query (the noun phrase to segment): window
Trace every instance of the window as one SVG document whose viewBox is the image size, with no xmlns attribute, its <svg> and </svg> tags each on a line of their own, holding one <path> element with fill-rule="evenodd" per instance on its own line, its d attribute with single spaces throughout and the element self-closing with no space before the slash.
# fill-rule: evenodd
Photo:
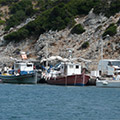
<svg viewBox="0 0 120 120">
<path fill-rule="evenodd" d="M 120 61 L 112 61 L 112 63 L 111 64 L 115 66 L 120 66 Z"/>
<path fill-rule="evenodd" d="M 110 62 L 107 63 L 109 64 L 107 65 L 112 66 L 112 63 Z"/>
<path fill-rule="evenodd" d="M 73 68 L 73 65 L 69 65 L 69 68 Z"/>
<path fill-rule="evenodd" d="M 79 69 L 79 65 L 76 65 L 76 69 Z"/>
<path fill-rule="evenodd" d="M 19 64 L 15 64 L 15 67 L 16 69 L 19 68 Z"/>
<path fill-rule="evenodd" d="M 32 67 L 32 64 L 27 64 L 27 67 Z"/>
</svg>

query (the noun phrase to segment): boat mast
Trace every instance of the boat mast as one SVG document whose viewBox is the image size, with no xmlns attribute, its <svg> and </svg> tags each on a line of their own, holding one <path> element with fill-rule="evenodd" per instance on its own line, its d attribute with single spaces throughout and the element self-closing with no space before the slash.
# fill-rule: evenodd
<svg viewBox="0 0 120 120">
<path fill-rule="evenodd" d="M 48 41 L 46 41 L 46 67 L 48 67 Z"/>
<path fill-rule="evenodd" d="M 67 48 L 69 54 L 69 58 L 71 62 L 72 56 L 73 48 Z"/>
</svg>

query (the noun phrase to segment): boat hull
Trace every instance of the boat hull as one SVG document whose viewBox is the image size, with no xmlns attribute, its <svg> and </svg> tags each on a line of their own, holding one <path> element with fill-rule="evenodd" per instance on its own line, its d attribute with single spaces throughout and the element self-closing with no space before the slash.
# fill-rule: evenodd
<svg viewBox="0 0 120 120">
<path fill-rule="evenodd" d="M 120 88 L 120 81 L 118 80 L 114 80 L 106 81 L 102 81 L 98 80 L 100 81 L 96 81 L 96 86 L 99 87 L 112 88 Z"/>
<path fill-rule="evenodd" d="M 74 86 L 72 85 L 77 86 L 83 86 L 87 85 L 88 82 L 90 78 L 88 75 L 84 75 L 80 74 L 82 75 L 76 75 L 66 76 L 54 78 L 50 78 L 48 81 L 47 79 L 47 83 L 53 85 L 67 85 Z"/>
<path fill-rule="evenodd" d="M 17 75 L 19 76 L 11 75 L 0 75 L 0 79 L 1 79 L 3 83 L 11 83 L 24 84 L 36 84 L 37 82 L 37 78 L 36 74 L 28 74 L 24 75 Z"/>
</svg>

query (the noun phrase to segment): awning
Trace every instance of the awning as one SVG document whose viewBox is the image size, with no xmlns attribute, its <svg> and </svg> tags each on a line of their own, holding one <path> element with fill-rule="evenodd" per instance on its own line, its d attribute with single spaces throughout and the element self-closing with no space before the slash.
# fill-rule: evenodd
<svg viewBox="0 0 120 120">
<path fill-rule="evenodd" d="M 46 61 L 59 60 L 65 62 L 69 61 L 70 60 L 66 58 L 62 58 L 61 56 L 52 56 L 46 59 L 42 59 L 41 62 L 41 63 Z"/>
</svg>

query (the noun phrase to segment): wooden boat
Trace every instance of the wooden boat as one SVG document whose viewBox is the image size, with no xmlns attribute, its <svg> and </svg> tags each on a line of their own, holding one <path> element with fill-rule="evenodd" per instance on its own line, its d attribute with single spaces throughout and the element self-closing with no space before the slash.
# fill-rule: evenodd
<svg viewBox="0 0 120 120">
<path fill-rule="evenodd" d="M 37 79 L 35 73 L 31 74 L 27 74 L 21 75 L 0 75 L 0 79 L 2 79 L 2 82 L 5 83 L 11 83 L 24 84 L 33 84 L 37 83 Z"/>
<path fill-rule="evenodd" d="M 48 85 L 49 84 L 56 85 L 72 85 L 79 86 L 83 86 L 87 85 L 88 82 L 90 77 L 86 75 L 84 77 L 85 77 L 84 79 L 82 73 L 81 75 L 74 75 L 62 77 L 52 78 L 49 80 L 47 80 Z"/>
<path fill-rule="evenodd" d="M 18 61 L 14 63 L 14 69 L 12 70 L 7 71 L 6 73 L 2 73 L 0 76 L 0 80 L 1 79 L 3 83 L 11 83 L 26 84 L 33 84 L 37 83 L 37 73 L 34 69 L 34 67 L 33 63 L 26 62 L 22 61 Z"/>
<path fill-rule="evenodd" d="M 61 63 L 61 65 L 58 72 L 56 69 L 56 71 L 54 70 L 50 72 L 47 76 L 47 80 L 46 80 L 48 84 L 55 85 L 72 85 L 79 86 L 83 86 L 87 85 L 88 82 L 90 78 L 90 76 L 86 75 L 85 76 L 85 72 L 81 73 L 81 64 L 76 64 L 70 62 L 66 63 Z"/>
</svg>

